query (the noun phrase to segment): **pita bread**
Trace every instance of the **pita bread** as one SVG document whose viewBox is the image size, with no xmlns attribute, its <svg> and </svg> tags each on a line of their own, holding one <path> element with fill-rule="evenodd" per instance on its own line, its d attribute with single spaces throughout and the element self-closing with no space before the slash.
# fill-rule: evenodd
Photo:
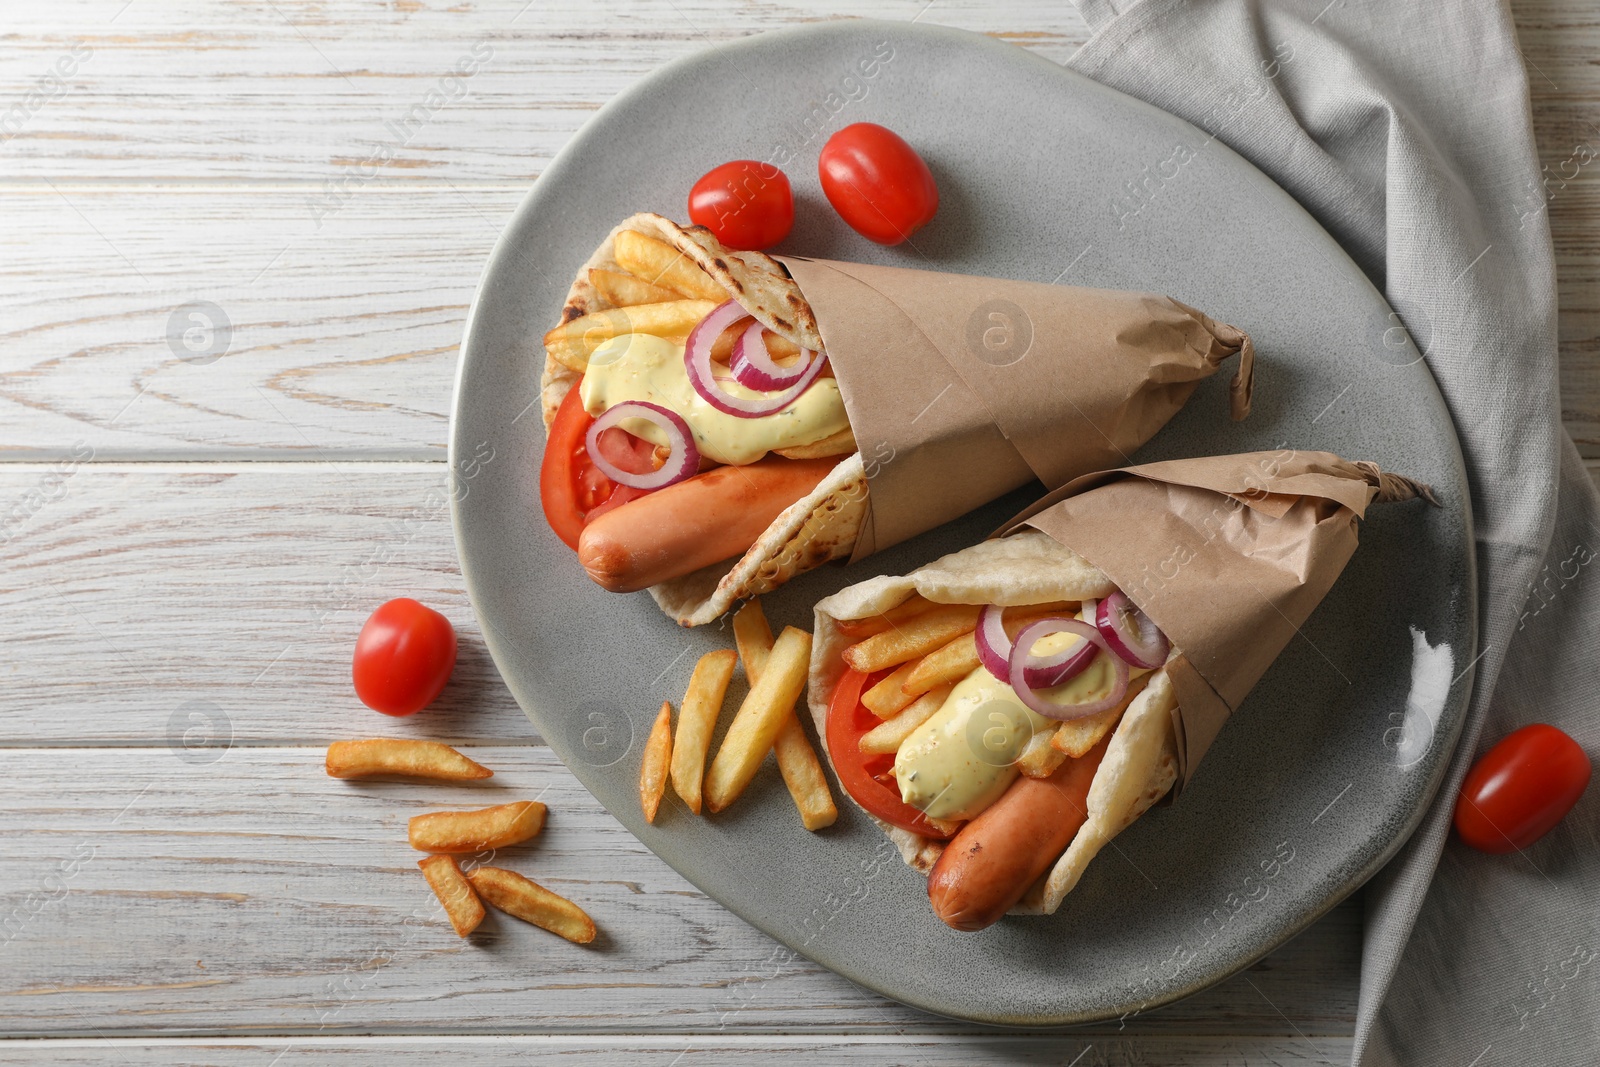
<svg viewBox="0 0 1600 1067">
<path fill-rule="evenodd" d="M 1025 528 L 1010 536 L 986 541 L 941 558 L 909 575 L 876 577 L 832 595 L 816 604 L 813 651 L 807 701 L 824 751 L 827 743 L 826 716 L 830 697 L 844 671 L 842 652 L 852 641 L 841 633 L 837 620 L 866 618 L 890 609 L 915 594 L 942 603 L 1018 605 L 1103 598 L 1115 589 L 1112 581 L 1086 560 L 1039 531 Z M 1012 910 L 1011 914 L 1052 914 L 1081 877 L 1088 863 L 1104 846 L 1172 788 L 1178 773 L 1177 744 L 1173 723 L 1176 700 L 1166 670 L 1159 670 L 1121 717 L 1089 790 L 1087 820 L 1054 866 Z M 943 843 L 876 821 L 909 866 L 926 874 L 942 854 Z"/>
</svg>

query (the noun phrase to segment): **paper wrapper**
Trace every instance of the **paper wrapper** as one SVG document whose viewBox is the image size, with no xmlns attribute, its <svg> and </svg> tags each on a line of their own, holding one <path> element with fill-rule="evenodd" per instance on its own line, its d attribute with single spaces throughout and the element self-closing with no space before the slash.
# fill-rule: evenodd
<svg viewBox="0 0 1600 1067">
<path fill-rule="evenodd" d="M 1255 355 L 1249 335 L 1170 298 L 1144 293 L 1098 290 L 727 250 L 704 228 L 679 226 L 660 216 L 640 213 L 622 222 L 581 269 L 563 309 L 562 323 L 608 307 L 588 280 L 589 268 L 620 269 L 613 252 L 617 234 L 626 228 L 672 245 L 743 304 L 763 325 L 806 349 L 825 348 L 838 379 L 854 438 L 832 473 L 810 494 L 781 514 L 744 555 L 650 587 L 661 608 L 685 626 L 710 622 L 745 597 L 770 591 L 795 575 L 835 558 L 856 560 L 949 521 L 1036 478 L 1051 489 L 1089 471 L 1122 463 L 1182 408 L 1196 387 L 1236 353 L 1240 360 L 1229 400 L 1234 419 L 1249 413 Z M 546 427 L 580 373 L 549 355 L 541 385 Z"/>
<path fill-rule="evenodd" d="M 1089 289 L 785 256 L 780 258 L 809 304 L 842 392 L 871 490 L 852 561 L 943 524 L 1036 478 L 1048 487 L 1060 486 L 1081 473 L 1122 463 L 1180 410 L 1201 380 L 1215 373 L 1224 358 L 1241 355 L 1230 402 L 1235 419 L 1248 414 L 1255 356 L 1248 335 L 1170 298 L 1144 293 Z"/>
<path fill-rule="evenodd" d="M 1281 451 L 1163 462 L 1084 476 L 1042 499 L 1000 531 L 1003 536 L 1024 525 L 1039 530 L 1096 566 L 1164 631 L 1175 649 L 1166 666 L 1178 699 L 1173 721 L 1180 764 L 1179 785 L 1187 783 L 1222 726 L 1328 592 L 1357 547 L 1359 522 L 1372 500 L 1434 499 L 1426 487 L 1363 462 L 1350 462 L 1330 453 Z"/>
</svg>

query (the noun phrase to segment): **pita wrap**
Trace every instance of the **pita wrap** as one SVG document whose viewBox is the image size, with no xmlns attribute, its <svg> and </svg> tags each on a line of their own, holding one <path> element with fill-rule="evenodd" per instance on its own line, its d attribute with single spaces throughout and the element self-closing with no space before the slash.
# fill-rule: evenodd
<svg viewBox="0 0 1600 1067">
<path fill-rule="evenodd" d="M 1437 505 L 1428 487 L 1365 463 L 1353 463 L 1324 452 L 1272 452 L 1161 463 L 1104 472 L 1078 479 L 1008 523 L 993 539 L 944 557 L 906 576 L 878 576 L 818 602 L 807 700 L 825 751 L 828 702 L 845 668 L 841 655 L 850 643 L 838 623 L 880 615 L 918 593 L 932 602 L 1013 606 L 1102 598 L 1120 587 L 1172 640 L 1170 656 L 1121 716 L 1089 789 L 1086 822 L 1051 869 L 1025 895 L 1012 914 L 1053 914 L 1098 851 L 1154 804 L 1187 781 L 1227 715 L 1238 705 L 1331 587 L 1356 548 L 1358 522 L 1369 503 L 1423 498 Z M 909 865 L 927 874 L 942 853 L 943 843 L 878 822 Z"/>
<path fill-rule="evenodd" d="M 1083 473 L 1115 465 L 1155 434 L 1230 355 L 1241 359 L 1229 396 L 1234 419 L 1249 413 L 1255 355 L 1249 335 L 1168 297 L 731 251 L 703 227 L 684 228 L 656 214 L 633 215 L 616 227 L 578 272 L 562 312 L 562 324 L 613 307 L 591 280 L 591 270 L 625 272 L 617 257 L 618 236 L 629 230 L 669 245 L 690 265 L 774 333 L 804 349 L 826 352 L 839 386 L 851 430 L 779 454 L 794 458 L 838 457 L 838 465 L 811 493 L 780 514 L 744 555 L 653 586 L 649 591 L 664 611 L 685 626 L 709 623 L 744 598 L 774 589 L 795 575 L 834 559 L 857 559 L 949 521 L 1036 478 L 1052 489 Z M 547 430 L 566 394 L 581 377 L 582 356 L 562 360 L 549 350 L 542 379 L 542 409 Z"/>
</svg>

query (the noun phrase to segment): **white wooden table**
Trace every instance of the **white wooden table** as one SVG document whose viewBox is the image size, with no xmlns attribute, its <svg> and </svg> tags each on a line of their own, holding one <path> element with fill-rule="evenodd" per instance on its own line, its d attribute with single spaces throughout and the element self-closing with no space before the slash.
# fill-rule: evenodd
<svg viewBox="0 0 1600 1067">
<path fill-rule="evenodd" d="M 0 12 L 0 622 L 0 1034 L 0 1064 L 421 1064 L 446 1051 L 485 1064 L 743 1062 L 814 1051 L 830 1062 L 1129 1064 L 1344 1063 L 1356 1007 L 1361 928 L 1359 896 L 1252 969 L 1186 1002 L 1116 1024 L 1046 1035 L 983 1030 L 901 1008 L 812 965 L 774 957 L 774 944 L 692 888 L 611 819 L 539 741 L 497 677 L 471 619 L 442 502 L 448 402 L 464 315 L 489 248 L 531 180 L 595 108 L 659 63 L 755 31 L 849 12 L 964 26 L 1064 61 L 1088 34 L 1070 3 L 886 0 L 854 4 L 635 0 L 603 6 L 571 0 L 273 0 L 7 0 Z M 1600 24 L 1586 0 L 1518 0 L 1560 269 L 1565 417 L 1587 455 L 1600 458 L 1600 190 L 1575 149 L 1600 143 Z M 469 945 L 443 927 L 404 840 L 404 819 L 421 809 L 532 793 L 553 809 L 547 833 L 514 864 L 585 903 L 608 933 L 583 949 L 501 916 Z M 440 704 L 411 721 L 381 721 L 355 701 L 348 680 L 350 647 L 368 610 L 393 595 L 413 595 L 448 613 L 462 636 L 460 667 Z M 491 789 L 332 782 L 319 768 L 327 741 L 376 732 L 432 737 L 466 745 L 499 772 Z M 480 60 L 464 88 L 440 81 L 464 55 Z M 192 333 L 194 304 L 230 332 Z"/>
</svg>

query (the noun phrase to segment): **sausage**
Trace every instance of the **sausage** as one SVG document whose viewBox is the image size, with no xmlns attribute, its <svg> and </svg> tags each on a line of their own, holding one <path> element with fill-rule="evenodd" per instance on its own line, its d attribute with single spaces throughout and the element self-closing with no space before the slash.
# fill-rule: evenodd
<svg viewBox="0 0 1600 1067">
<path fill-rule="evenodd" d="M 935 915 L 954 929 L 969 931 L 981 930 L 999 920 L 1061 855 L 1086 820 L 1088 790 L 1112 736 L 1110 732 L 1084 756 L 1068 760 L 1046 779 L 1020 778 L 997 800 L 965 825 L 946 847 L 929 875 L 928 892 Z"/>
<path fill-rule="evenodd" d="M 772 455 L 749 465 L 717 467 L 604 512 L 582 530 L 578 548 L 579 561 L 593 581 L 612 592 L 633 592 L 745 552 L 785 509 L 810 493 L 838 463 L 838 457 L 795 461 Z"/>
</svg>

